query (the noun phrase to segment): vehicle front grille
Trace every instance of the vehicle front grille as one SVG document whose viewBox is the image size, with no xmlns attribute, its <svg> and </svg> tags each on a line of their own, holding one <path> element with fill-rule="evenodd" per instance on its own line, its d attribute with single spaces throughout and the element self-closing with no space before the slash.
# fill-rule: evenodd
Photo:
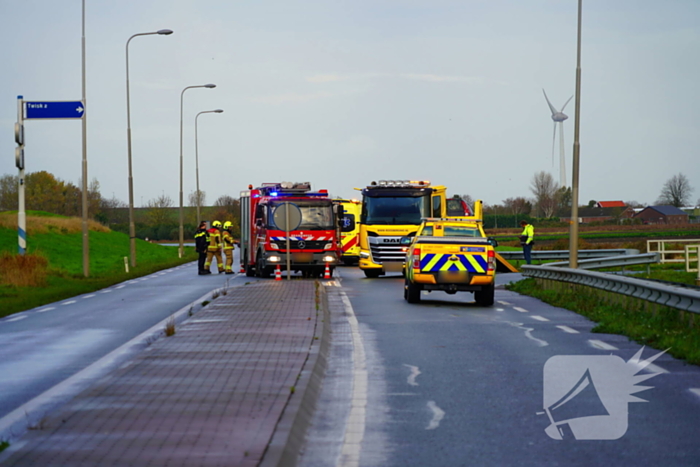
<svg viewBox="0 0 700 467">
<path fill-rule="evenodd" d="M 400 237 L 391 237 L 385 236 L 383 237 L 368 237 L 371 255 L 373 261 L 378 264 L 382 264 L 385 262 L 403 262 L 405 259 L 405 253 L 400 244 Z"/>
</svg>

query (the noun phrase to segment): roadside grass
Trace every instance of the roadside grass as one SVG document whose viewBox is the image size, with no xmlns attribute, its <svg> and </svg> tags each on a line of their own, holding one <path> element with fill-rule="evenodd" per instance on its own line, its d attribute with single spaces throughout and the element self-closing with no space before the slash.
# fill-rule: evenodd
<svg viewBox="0 0 700 467">
<path fill-rule="evenodd" d="M 48 262 L 46 258 L 38 254 L 14 255 L 4 250 L 0 255 L 0 284 L 4 284 L 12 286 L 25 287 L 29 286 L 36 287 L 44 286 L 46 283 L 47 270 Z"/>
<path fill-rule="evenodd" d="M 2 441 L 0 441 L 0 452 L 4 451 L 4 450 L 10 446 L 10 443 L 4 440 Z"/>
<path fill-rule="evenodd" d="M 558 290 L 546 289 L 539 285 L 535 279 L 527 279 L 506 285 L 507 290 L 534 297 L 546 303 L 573 311 L 586 317 L 597 323 L 592 332 L 624 335 L 640 344 L 663 350 L 669 349 L 669 354 L 693 364 L 700 365 L 700 327 L 691 317 L 689 322 L 687 314 L 675 309 L 663 307 L 647 307 L 640 301 L 615 297 L 611 293 L 595 291 L 583 286 L 562 287 Z M 606 298 L 619 301 L 619 303 L 610 303 Z"/>
<path fill-rule="evenodd" d="M 36 256 L 45 258 L 47 262 L 45 282 L 44 286 L 19 286 L 0 279 L 0 317 L 60 300 L 101 289 L 123 281 L 150 274 L 168 268 L 196 260 L 196 254 L 193 248 L 186 246 L 183 258 L 178 258 L 178 248 L 153 244 L 136 239 L 137 265 L 126 274 L 124 264 L 124 258 L 129 256 L 129 236 L 118 232 L 96 230 L 91 230 L 89 238 L 90 254 L 90 278 L 83 277 L 82 252 L 82 234 L 81 229 L 74 233 L 64 233 L 48 230 L 43 233 L 33 233 L 28 228 L 27 256 Z M 12 229 L 0 227 L 0 255 L 17 258 L 17 232 Z M 57 217 L 45 217 L 52 221 Z"/>
</svg>

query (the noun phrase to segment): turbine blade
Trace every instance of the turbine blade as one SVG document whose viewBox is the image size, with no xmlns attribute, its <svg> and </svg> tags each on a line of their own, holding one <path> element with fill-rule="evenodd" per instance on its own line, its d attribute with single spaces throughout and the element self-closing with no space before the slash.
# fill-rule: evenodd
<svg viewBox="0 0 700 467">
<path fill-rule="evenodd" d="M 556 110 L 549 100 L 544 89 L 542 89 L 546 100 L 549 107 L 553 116 L 555 114 L 558 112 Z"/>
<path fill-rule="evenodd" d="M 573 97 L 573 94 L 566 102 L 562 108 L 560 112 L 563 112 L 564 108 L 566 107 Z"/>
</svg>

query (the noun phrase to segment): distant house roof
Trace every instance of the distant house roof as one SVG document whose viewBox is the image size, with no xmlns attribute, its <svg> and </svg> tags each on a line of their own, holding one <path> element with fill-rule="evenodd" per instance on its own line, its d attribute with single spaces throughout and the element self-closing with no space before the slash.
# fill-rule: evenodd
<svg viewBox="0 0 700 467">
<path fill-rule="evenodd" d="M 660 205 L 658 206 L 649 206 L 648 208 L 652 209 L 664 215 L 687 215 L 687 213 L 676 207 L 669 205 Z"/>
<path fill-rule="evenodd" d="M 596 207 L 602 208 L 619 207 L 626 207 L 626 204 L 622 201 L 600 201 L 596 203 Z"/>
</svg>

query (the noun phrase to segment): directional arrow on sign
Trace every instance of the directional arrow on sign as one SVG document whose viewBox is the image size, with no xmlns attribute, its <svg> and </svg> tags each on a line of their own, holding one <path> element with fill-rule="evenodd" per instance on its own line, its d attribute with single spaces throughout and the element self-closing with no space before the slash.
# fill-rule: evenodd
<svg viewBox="0 0 700 467">
<path fill-rule="evenodd" d="M 25 119 L 79 119 L 84 116 L 85 108 L 82 101 L 54 101 L 32 102 L 27 101 L 25 104 Z"/>
</svg>

